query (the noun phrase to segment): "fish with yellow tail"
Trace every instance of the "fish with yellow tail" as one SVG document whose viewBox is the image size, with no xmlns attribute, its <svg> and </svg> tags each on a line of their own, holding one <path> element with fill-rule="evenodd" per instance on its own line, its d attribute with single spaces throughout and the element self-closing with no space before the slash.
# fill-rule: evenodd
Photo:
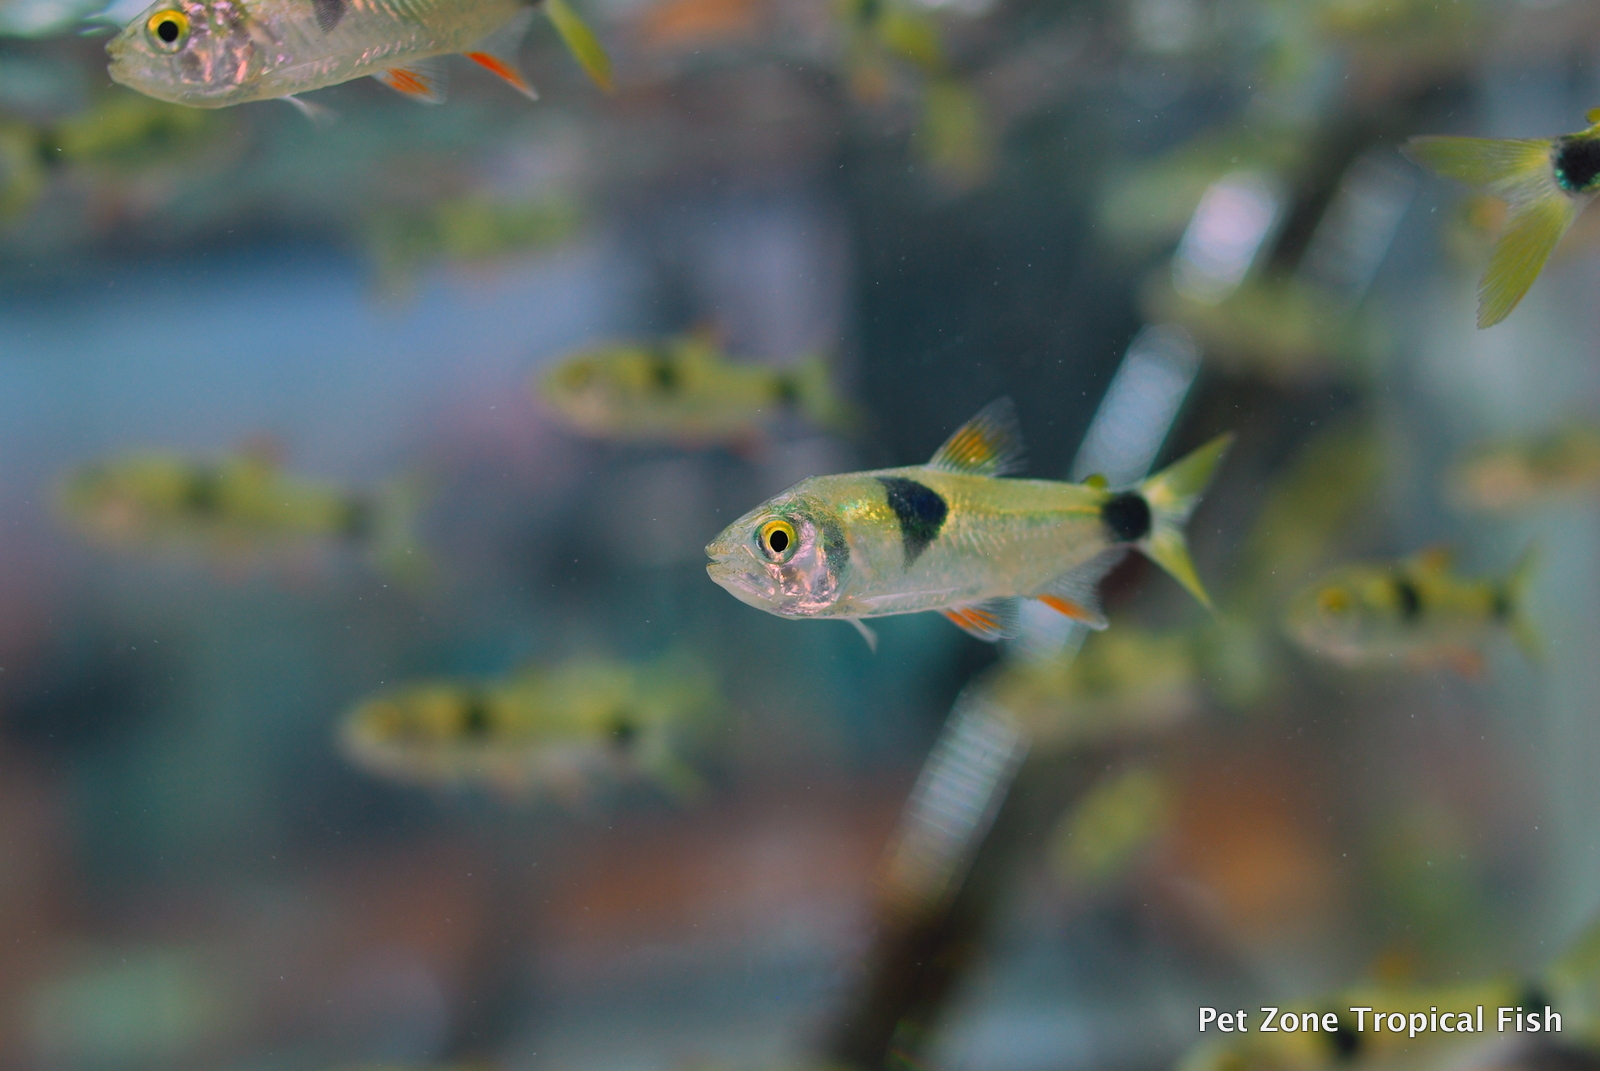
<svg viewBox="0 0 1600 1071">
<path fill-rule="evenodd" d="M 816 355 L 785 367 L 732 361 L 706 332 L 693 332 L 652 345 L 622 344 L 572 354 L 538 379 L 537 389 L 544 402 L 570 426 L 590 436 L 617 441 L 674 443 L 682 446 L 737 445 L 758 441 L 766 427 L 790 410 L 823 427 L 841 431 L 854 424 L 853 411 L 836 393 L 827 359 Z"/>
<path fill-rule="evenodd" d="M 935 610 L 976 638 L 992 642 L 1018 634 L 1020 601 L 1030 598 L 1094 628 L 1106 627 L 1095 587 L 1127 548 L 1136 548 L 1157 562 L 1206 606 L 1210 604 L 1192 565 L 1182 529 L 1231 439 L 1221 436 L 1155 476 L 1127 489 L 1111 490 L 1100 478 L 1081 483 L 1001 478 L 1021 466 L 1022 442 L 1011 400 L 1000 398 L 955 432 L 925 465 L 809 478 L 742 516 L 707 546 L 709 576 L 740 600 L 781 617 L 847 619 L 874 642 L 862 619 Z"/>
<path fill-rule="evenodd" d="M 1508 214 L 1479 288 L 1478 328 L 1486 328 L 1500 322 L 1515 308 L 1540 272 L 1553 249 L 1600 188 L 1600 111 L 1598 107 L 1585 115 L 1591 126 L 1576 133 L 1545 139 L 1492 139 L 1450 136 L 1413 136 L 1402 150 L 1413 161 L 1507 202 Z"/>
<path fill-rule="evenodd" d="M 635 664 L 596 655 L 529 669 L 502 679 L 442 679 L 405 684 L 359 703 L 339 728 L 342 751 L 356 764 L 386 779 L 435 787 L 485 788 L 513 797 L 542 789 L 576 801 L 598 782 L 641 774 L 681 796 L 698 787 L 696 775 L 676 756 L 675 739 L 688 724 L 717 706 L 716 683 L 700 663 L 677 652 L 654 661 Z"/>
<path fill-rule="evenodd" d="M 283 99 L 314 115 L 321 111 L 296 95 L 368 75 L 420 103 L 439 103 L 445 98 L 444 56 L 460 53 L 534 100 L 538 95 L 519 69 L 515 54 L 537 8 L 523 0 L 271 0 L 157 0 L 107 44 L 110 78 L 151 97 L 192 107 L 215 108 L 268 99 Z M 574 56 L 599 85 L 610 87 L 609 62 L 598 41 L 565 0 L 542 0 L 542 7 Z"/>
<path fill-rule="evenodd" d="M 1453 470 L 1448 486 L 1450 501 L 1462 508 L 1506 515 L 1570 498 L 1600 494 L 1600 427 L 1573 423 L 1541 436 L 1489 444 L 1477 450 Z"/>
<path fill-rule="evenodd" d="M 1449 554 L 1441 549 L 1431 549 L 1397 563 L 1364 563 L 1344 566 L 1298 592 L 1290 601 L 1284 621 L 1289 635 L 1308 651 L 1344 665 L 1355 667 L 1393 665 L 1417 668 L 1449 663 L 1470 676 L 1482 671 L 1481 648 L 1497 629 L 1508 629 L 1531 660 L 1540 655 L 1537 634 L 1525 613 L 1526 594 L 1537 560 L 1530 549 L 1504 581 L 1463 579 L 1451 571 Z"/>
<path fill-rule="evenodd" d="M 414 542 L 412 527 L 420 496 L 414 480 L 395 480 L 372 492 L 355 491 L 330 482 L 287 474 L 266 450 L 252 450 L 214 458 L 194 457 L 175 452 L 143 451 L 80 466 L 64 475 L 57 492 L 57 509 L 66 521 L 89 537 L 108 545 L 139 548 L 186 547 L 229 558 L 332 540 L 362 547 L 386 570 L 403 579 L 416 580 L 426 571 L 426 559 Z"/>
</svg>

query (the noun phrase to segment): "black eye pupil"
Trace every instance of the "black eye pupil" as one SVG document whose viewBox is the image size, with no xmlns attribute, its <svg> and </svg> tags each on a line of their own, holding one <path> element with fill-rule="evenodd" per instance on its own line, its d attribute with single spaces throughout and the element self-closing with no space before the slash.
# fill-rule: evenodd
<svg viewBox="0 0 1600 1071">
<path fill-rule="evenodd" d="M 783 530 L 776 530 L 769 534 L 768 540 L 769 546 L 774 553 L 782 553 L 787 547 L 789 543 L 789 537 Z"/>
<path fill-rule="evenodd" d="M 161 40 L 167 43 L 175 42 L 179 36 L 180 31 L 176 22 L 172 20 L 165 20 L 158 24 L 156 31 Z"/>
</svg>

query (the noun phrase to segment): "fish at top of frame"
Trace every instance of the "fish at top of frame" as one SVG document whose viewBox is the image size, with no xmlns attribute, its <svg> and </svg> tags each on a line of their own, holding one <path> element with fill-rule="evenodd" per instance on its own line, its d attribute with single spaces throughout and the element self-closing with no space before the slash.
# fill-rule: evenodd
<svg viewBox="0 0 1600 1071">
<path fill-rule="evenodd" d="M 1600 107 L 1587 112 L 1588 129 L 1567 135 L 1540 139 L 1496 139 L 1450 136 L 1421 136 L 1411 138 L 1402 150 L 1408 157 L 1438 173 L 1508 202 L 1508 214 L 1480 285 L 1477 327 L 1486 328 L 1500 322 L 1515 308 L 1534 281 L 1559 240 L 1600 188 Z"/>
<path fill-rule="evenodd" d="M 1018 634 L 1021 599 L 1032 598 L 1095 629 L 1106 627 L 1095 586 L 1130 546 L 1155 560 L 1206 606 L 1210 605 L 1189 557 L 1182 529 L 1232 437 L 1221 435 L 1172 466 L 1132 487 L 1113 491 L 1100 477 L 1081 483 L 1000 478 L 1020 467 L 1022 445 L 1012 403 L 1003 397 L 956 431 L 925 465 L 808 478 L 731 523 L 707 548 L 710 577 L 742 601 L 776 615 L 795 618 L 832 617 L 851 621 L 873 642 L 861 619 L 935 610 L 977 638 L 992 642 Z"/>
<path fill-rule="evenodd" d="M 265 99 L 284 99 L 315 117 L 322 110 L 295 95 L 368 75 L 419 102 L 440 103 L 445 95 L 443 56 L 460 52 L 534 100 L 538 95 L 518 68 L 516 53 L 537 9 L 525 0 L 158 0 L 107 43 L 110 78 L 156 99 L 197 107 L 216 108 Z M 595 36 L 564 0 L 541 0 L 543 9 L 577 60 L 600 86 L 610 89 L 609 61 Z"/>
</svg>

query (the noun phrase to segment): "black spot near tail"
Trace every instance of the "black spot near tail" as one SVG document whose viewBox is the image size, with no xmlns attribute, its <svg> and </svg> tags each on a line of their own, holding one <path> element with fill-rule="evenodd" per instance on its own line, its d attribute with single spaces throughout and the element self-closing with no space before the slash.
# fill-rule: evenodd
<svg viewBox="0 0 1600 1071">
<path fill-rule="evenodd" d="M 1396 576 L 1392 578 L 1393 591 L 1399 608 L 1401 619 L 1406 622 L 1414 622 L 1421 616 L 1423 607 L 1420 593 L 1412 581 L 1402 576 Z"/>
<path fill-rule="evenodd" d="M 1134 543 L 1146 537 L 1151 530 L 1152 514 L 1149 504 L 1141 494 L 1133 490 L 1114 495 L 1102 506 L 1102 518 L 1114 543 Z"/>
<path fill-rule="evenodd" d="M 1496 588 L 1492 595 L 1491 613 L 1494 620 L 1498 623 L 1505 623 L 1512 617 L 1514 608 L 1510 592 L 1505 588 Z"/>
<path fill-rule="evenodd" d="M 619 751 L 626 752 L 630 750 L 640 734 L 640 728 L 630 715 L 625 712 L 620 712 L 614 717 L 610 732 L 612 745 Z"/>
<path fill-rule="evenodd" d="M 939 532 L 948 512 L 947 502 L 936 492 L 919 482 L 901 477 L 877 477 L 886 489 L 887 503 L 894 512 L 900 526 L 905 554 L 905 564 L 909 567 L 925 550 Z"/>
<path fill-rule="evenodd" d="M 1572 136 L 1557 139 L 1555 153 L 1555 174 L 1558 182 L 1563 189 L 1571 193 L 1589 192 L 1600 185 L 1600 148 L 1600 138 Z"/>
</svg>

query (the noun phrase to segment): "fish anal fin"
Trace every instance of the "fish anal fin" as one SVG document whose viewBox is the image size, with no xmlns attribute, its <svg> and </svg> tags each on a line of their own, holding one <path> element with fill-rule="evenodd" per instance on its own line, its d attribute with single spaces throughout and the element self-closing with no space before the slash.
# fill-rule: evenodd
<svg viewBox="0 0 1600 1071">
<path fill-rule="evenodd" d="M 1034 597 L 1044 605 L 1093 629 L 1099 630 L 1107 627 L 1097 588 L 1100 581 L 1124 556 L 1125 550 L 1118 548 L 1105 551 L 1056 578 Z"/>
<path fill-rule="evenodd" d="M 389 68 L 374 74 L 373 78 L 392 89 L 418 102 L 429 104 L 441 104 L 446 98 L 446 77 L 442 60 L 436 57 L 413 61 L 407 64 Z"/>
<path fill-rule="evenodd" d="M 973 636 L 986 642 L 994 642 L 1015 637 L 1020 632 L 1020 599 L 1009 597 L 989 599 L 981 603 L 951 608 L 940 611 L 949 620 Z"/>
<path fill-rule="evenodd" d="M 538 100 L 538 94 L 522 73 L 517 58 L 522 40 L 526 35 L 534 15 L 534 8 L 527 8 L 520 11 L 497 30 L 463 53 L 469 59 L 502 79 L 531 100 Z"/>
<path fill-rule="evenodd" d="M 1020 471 L 1024 463 L 1024 448 L 1014 405 L 1008 396 L 992 402 L 954 432 L 935 453 L 928 463 L 928 467 L 945 472 L 973 475 L 1002 476 Z"/>
</svg>

